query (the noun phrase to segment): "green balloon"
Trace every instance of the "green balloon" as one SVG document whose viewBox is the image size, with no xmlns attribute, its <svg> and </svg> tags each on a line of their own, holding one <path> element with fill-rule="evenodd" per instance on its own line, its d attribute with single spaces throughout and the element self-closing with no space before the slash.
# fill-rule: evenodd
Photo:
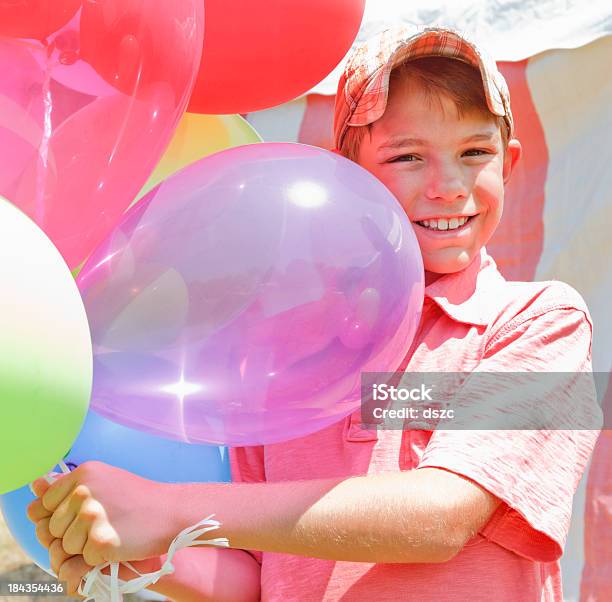
<svg viewBox="0 0 612 602">
<path fill-rule="evenodd" d="M 0 494 L 15 490 L 45 474 L 65 455 L 78 435 L 88 409 L 92 383 L 92 349 L 88 322 L 78 289 L 69 269 L 57 249 L 37 225 L 10 203 L 0 198 Z"/>
</svg>

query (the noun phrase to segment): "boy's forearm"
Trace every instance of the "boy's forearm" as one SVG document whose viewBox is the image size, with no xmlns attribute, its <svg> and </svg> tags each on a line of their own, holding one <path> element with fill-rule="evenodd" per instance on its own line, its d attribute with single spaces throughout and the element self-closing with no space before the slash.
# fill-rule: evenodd
<svg viewBox="0 0 612 602">
<path fill-rule="evenodd" d="M 435 468 L 343 478 L 259 483 L 198 483 L 172 484 L 150 481 L 105 464 L 93 462 L 83 464 L 51 485 L 39 478 L 33 485 L 43 500 L 36 500 L 28 509 L 28 516 L 46 529 L 51 539 L 62 537 L 62 545 L 73 554 L 83 553 L 84 559 L 92 566 L 105 562 L 148 558 L 164 554 L 177 534 L 212 514 L 221 522 L 220 528 L 202 535 L 202 540 L 226 537 L 232 548 L 258 550 L 326 559 L 380 563 L 430 563 L 447 561 L 460 551 L 467 541 L 483 527 L 500 503 L 496 497 L 471 481 L 451 472 Z M 97 511 L 97 533 L 90 535 L 91 521 L 79 520 L 85 504 L 89 513 L 94 503 L 104 511 Z M 81 532 L 63 528 L 76 522 Z M 81 533 L 87 533 L 87 546 L 83 546 Z"/>
<path fill-rule="evenodd" d="M 350 478 L 292 482 L 241 484 L 190 484 L 179 486 L 182 527 L 195 523 L 205 514 L 214 512 L 223 525 L 214 537 L 227 537 L 232 547 L 260 550 L 336 560 L 374 562 L 443 562 L 453 557 L 491 515 L 499 503 L 492 495 L 459 477 L 434 468 L 402 473 L 384 474 Z"/>
<path fill-rule="evenodd" d="M 195 547 L 179 550 L 173 560 L 174 572 L 161 578 L 156 584 L 147 588 L 167 597 L 176 602 L 255 602 L 260 600 L 260 566 L 250 554 L 241 550 L 206 547 Z"/>
</svg>

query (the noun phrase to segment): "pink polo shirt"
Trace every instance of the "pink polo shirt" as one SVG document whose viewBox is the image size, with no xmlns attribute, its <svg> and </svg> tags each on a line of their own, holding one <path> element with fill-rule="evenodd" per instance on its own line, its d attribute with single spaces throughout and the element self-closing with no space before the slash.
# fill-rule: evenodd
<svg viewBox="0 0 612 602">
<path fill-rule="evenodd" d="M 484 431 L 470 430 L 372 430 L 361 427 L 360 411 L 319 432 L 284 443 L 231 450 L 233 480 L 249 482 L 301 480 L 405 471 L 428 467 L 444 469 L 469 478 L 497 496 L 503 502 L 484 528 L 449 562 L 437 564 L 377 564 L 322 560 L 275 553 L 254 553 L 261 563 L 261 596 L 264 601 L 400 600 L 423 601 L 494 600 L 498 602 L 563 601 L 559 563 L 570 521 L 572 498 L 596 439 L 597 431 L 577 430 Z M 427 288 L 420 327 L 400 370 L 413 372 L 526 372 L 590 372 L 592 324 L 585 303 L 571 287 L 559 282 L 506 282 L 485 250 L 462 272 L 444 275 Z M 565 390 L 544 392 L 545 396 L 565 404 L 572 393 Z M 598 411 L 593 393 L 593 412 Z"/>
</svg>

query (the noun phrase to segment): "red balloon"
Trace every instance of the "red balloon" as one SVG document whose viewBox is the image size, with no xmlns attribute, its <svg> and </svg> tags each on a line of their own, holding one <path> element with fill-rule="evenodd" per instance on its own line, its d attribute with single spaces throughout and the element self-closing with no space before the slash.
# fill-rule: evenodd
<svg viewBox="0 0 612 602">
<path fill-rule="evenodd" d="M 188 108 L 189 112 L 210 114 L 247 113 L 271 107 L 290 100 L 306 92 L 331 72 L 348 51 L 358 32 L 365 7 L 365 0 L 267 0 L 263 2 L 251 0 L 205 0 L 206 15 L 203 51 L 199 74 Z"/>
<path fill-rule="evenodd" d="M 30 38 L 40 40 L 44 39 L 64 26 L 76 13 L 81 4 L 81 0 L 0 0 L 0 36 L 16 38 Z"/>
</svg>

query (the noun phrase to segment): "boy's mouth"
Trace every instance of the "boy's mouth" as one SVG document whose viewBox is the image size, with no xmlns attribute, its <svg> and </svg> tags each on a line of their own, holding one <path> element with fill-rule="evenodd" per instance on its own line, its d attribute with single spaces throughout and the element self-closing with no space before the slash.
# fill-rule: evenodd
<svg viewBox="0 0 612 602">
<path fill-rule="evenodd" d="M 472 220 L 476 215 L 471 216 L 458 216 L 450 218 L 436 218 L 423 220 L 413 222 L 422 227 L 432 231 L 448 231 L 459 230 Z"/>
</svg>

